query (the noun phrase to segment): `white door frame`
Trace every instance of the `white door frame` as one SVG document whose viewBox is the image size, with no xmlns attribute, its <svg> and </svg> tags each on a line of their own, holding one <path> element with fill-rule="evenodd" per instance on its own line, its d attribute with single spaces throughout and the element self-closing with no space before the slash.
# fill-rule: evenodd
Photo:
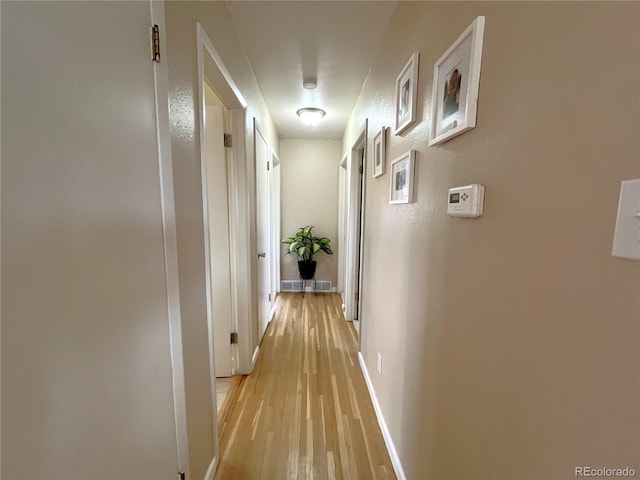
<svg viewBox="0 0 640 480">
<path fill-rule="evenodd" d="M 236 281 L 231 284 L 231 303 L 232 329 L 237 331 L 239 339 L 235 369 L 239 373 L 248 373 L 251 369 L 251 293 L 251 266 L 248 253 L 250 244 L 249 203 L 247 192 L 246 141 L 245 124 L 247 103 L 201 24 L 196 23 L 197 41 L 200 151 L 201 163 L 201 172 L 205 172 L 206 152 L 204 141 L 205 83 L 205 76 L 231 115 L 232 148 L 228 154 L 230 266 Z M 209 357 L 211 377 L 211 393 L 213 401 L 214 457 L 207 471 L 206 480 L 212 480 L 219 458 L 215 385 L 214 350 L 212 334 L 213 328 L 211 313 L 211 286 L 210 257 L 207 226 L 208 220 L 206 197 L 203 193 L 203 219 L 205 259 L 207 318 L 209 337 Z M 213 62 L 214 68 L 206 71 L 205 54 Z M 203 192 L 206 179 L 203 173 Z"/>
<path fill-rule="evenodd" d="M 201 24 L 197 22 L 198 76 L 198 83 L 200 95 L 200 129 L 204 128 L 202 116 L 204 99 L 203 93 L 205 73 L 204 54 L 208 55 L 215 65 L 215 69 L 206 73 L 210 83 L 230 113 L 230 126 L 232 137 L 232 145 L 228 153 L 230 252 L 230 268 L 236 279 L 231 286 L 232 325 L 237 328 L 238 338 L 236 373 L 249 374 L 253 367 L 251 337 L 252 328 L 251 320 L 254 316 L 252 299 L 253 293 L 251 278 L 252 266 L 251 247 L 250 198 L 249 173 L 253 167 L 249 167 L 246 146 L 246 117 L 247 103 Z"/>
<path fill-rule="evenodd" d="M 346 239 L 347 199 L 347 174 L 348 156 L 346 153 L 339 164 L 339 205 L 338 228 L 338 275 L 337 290 L 341 295 L 343 303 L 343 312 L 344 308 L 346 275 L 345 265 L 346 261 Z"/>
<path fill-rule="evenodd" d="M 258 237 L 258 202 L 262 201 L 257 197 L 257 186 L 259 171 L 262 167 L 257 164 L 258 159 L 257 152 L 257 137 L 260 136 L 266 147 L 266 154 L 269 165 L 267 169 L 267 176 L 265 184 L 267 198 L 262 200 L 266 200 L 268 216 L 267 248 L 265 253 L 268 260 L 268 283 L 267 288 L 270 299 L 268 303 L 267 324 L 270 323 L 275 312 L 275 296 L 274 273 L 275 267 L 274 262 L 275 258 L 274 249 L 274 215 L 273 168 L 274 151 L 256 118 L 254 118 L 254 156 L 256 162 L 256 242 Z M 258 346 L 253 356 L 257 359 L 257 354 L 261 340 L 261 336 L 258 340 Z M 258 317 L 258 329 L 262 320 Z M 258 272 L 256 263 L 256 273 Z"/>
<path fill-rule="evenodd" d="M 359 151 L 363 150 L 363 169 L 367 153 L 367 131 L 368 119 L 364 124 L 357 139 L 351 148 L 348 156 L 347 175 L 347 220 L 346 243 L 345 274 L 345 287 L 344 291 L 345 319 L 350 321 L 354 320 L 362 299 L 362 292 L 359 292 L 359 298 L 357 304 L 354 297 L 358 284 L 362 277 L 362 262 L 360 262 L 360 275 L 358 276 L 356 265 L 362 258 L 364 231 L 364 212 L 361 218 L 359 210 L 361 200 L 364 209 L 364 198 L 365 182 L 362 183 L 362 193 L 359 188 L 360 176 L 359 170 L 360 164 Z M 361 233 L 358 235 L 359 228 Z"/>
<path fill-rule="evenodd" d="M 223 135 L 231 130 L 227 121 L 228 111 L 218 100 L 217 103 L 205 105 L 205 136 L 202 140 L 205 146 L 206 154 L 205 168 L 202 172 L 203 182 L 203 201 L 208 207 L 206 214 L 208 218 L 205 240 L 209 242 L 210 256 L 211 263 L 209 267 L 212 281 L 212 312 L 214 351 L 214 365 L 216 377 L 228 377 L 235 374 L 237 350 L 230 342 L 230 333 L 236 329 L 232 326 L 231 303 L 231 283 L 229 232 L 229 185 L 227 150 L 223 144 Z"/>
<path fill-rule="evenodd" d="M 271 316 L 275 313 L 275 298 L 280 289 L 281 280 L 280 276 L 281 246 L 280 242 L 281 232 L 281 177 L 280 160 L 270 145 L 271 169 L 269 173 L 269 182 L 271 218 L 271 246 L 272 250 L 271 273 L 272 283 L 271 287 L 273 306 Z"/>
<path fill-rule="evenodd" d="M 232 314 L 237 327 L 238 337 L 237 374 L 250 374 L 254 365 L 252 336 L 253 328 L 252 320 L 257 317 L 254 311 L 252 277 L 252 253 L 250 213 L 251 209 L 251 194 L 248 177 L 251 170 L 247 163 L 251 161 L 248 157 L 246 147 L 246 109 L 231 109 L 231 130 L 233 137 L 233 146 L 230 150 L 228 159 L 229 185 L 230 196 L 229 200 L 230 216 L 230 251 L 231 273 L 235 272 L 235 281 L 232 285 Z"/>
<path fill-rule="evenodd" d="M 170 347 L 175 418 L 178 470 L 186 474 L 186 478 L 190 478 L 184 370 L 182 332 L 179 285 L 177 239 L 170 129 L 169 106 L 168 70 L 166 61 L 153 62 L 154 68 L 155 99 L 161 195 L 167 301 L 170 335 Z M 166 32 L 164 2 L 150 0 L 151 10 L 151 25 L 158 25 L 162 32 Z M 166 35 L 160 35 L 160 48 L 162 52 L 167 52 Z"/>
</svg>

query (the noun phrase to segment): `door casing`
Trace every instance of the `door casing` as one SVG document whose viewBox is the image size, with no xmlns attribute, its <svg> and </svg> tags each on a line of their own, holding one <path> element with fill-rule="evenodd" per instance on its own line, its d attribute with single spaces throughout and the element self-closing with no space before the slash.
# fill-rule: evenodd
<svg viewBox="0 0 640 480">
<path fill-rule="evenodd" d="M 363 278 L 362 257 L 364 249 L 364 211 L 360 212 L 361 208 L 364 209 L 365 191 L 366 182 L 362 181 L 362 189 L 360 185 L 360 175 L 359 170 L 361 166 L 365 172 L 367 153 L 367 131 L 368 119 L 365 123 L 358 138 L 351 147 L 347 160 L 346 199 L 346 207 L 345 264 L 344 307 L 345 319 L 351 321 L 356 320 L 356 314 L 362 303 L 362 293 L 358 286 Z M 356 292 L 360 292 L 356 300 Z"/>
<path fill-rule="evenodd" d="M 248 172 L 245 143 L 246 136 L 245 132 L 247 103 L 201 24 L 196 23 L 197 45 L 199 108 L 199 134 L 202 141 L 205 137 L 205 77 L 230 113 L 230 126 L 232 138 L 232 146 L 228 152 L 229 218 L 229 238 L 230 268 L 235 281 L 231 283 L 231 306 L 232 328 L 238 332 L 237 354 L 234 369 L 236 373 L 250 373 L 253 365 L 251 358 L 251 346 L 253 309 L 251 299 L 252 294 L 251 279 L 251 264 L 248 255 L 250 247 L 250 205 L 247 187 Z M 207 323 L 209 334 L 209 363 L 213 416 L 214 457 L 207 471 L 205 479 L 212 480 L 219 458 L 216 403 L 213 330 L 211 301 L 211 279 L 209 267 L 206 268 Z M 200 141 L 202 169 L 206 162 L 206 149 Z M 209 245 L 205 240 L 205 264 L 210 265 Z M 208 228 L 208 219 L 203 215 L 203 230 Z M 206 213 L 205 198 L 202 205 Z"/>
<path fill-rule="evenodd" d="M 275 298 L 272 293 L 274 289 L 272 285 L 273 281 L 273 237 L 271 180 L 272 149 L 262 133 L 256 120 L 254 118 L 254 124 L 256 188 L 256 226 L 257 250 L 255 258 L 256 262 L 257 283 L 258 323 L 258 345 L 259 345 L 269 322 L 271 318 L 272 308 Z"/>
</svg>

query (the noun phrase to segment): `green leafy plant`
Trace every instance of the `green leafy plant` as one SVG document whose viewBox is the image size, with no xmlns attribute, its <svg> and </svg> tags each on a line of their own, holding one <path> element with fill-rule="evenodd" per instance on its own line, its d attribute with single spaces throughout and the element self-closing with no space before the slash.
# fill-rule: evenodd
<svg viewBox="0 0 640 480">
<path fill-rule="evenodd" d="M 330 244 L 330 239 L 326 237 L 319 237 L 313 236 L 312 232 L 313 226 L 306 226 L 299 229 L 295 236 L 283 239 L 281 243 L 287 244 L 289 249 L 287 253 L 291 254 L 295 253 L 300 261 L 312 261 L 314 255 L 320 251 L 324 251 L 328 254 L 334 254 Z"/>
</svg>

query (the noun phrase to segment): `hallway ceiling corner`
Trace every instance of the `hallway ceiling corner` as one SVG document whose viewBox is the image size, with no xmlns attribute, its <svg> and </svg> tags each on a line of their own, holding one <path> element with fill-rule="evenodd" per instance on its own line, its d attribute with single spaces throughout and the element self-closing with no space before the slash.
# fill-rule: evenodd
<svg viewBox="0 0 640 480">
<path fill-rule="evenodd" d="M 341 139 L 348 120 L 381 44 L 397 5 L 397 0 L 369 1 L 333 1 L 311 0 L 279 1 L 228 1 L 226 5 L 238 36 L 245 51 L 281 138 Z M 315 127 L 304 125 L 295 112 L 305 107 L 321 108 L 327 112 L 325 118 Z M 317 78 L 318 88 L 310 90 L 303 87 L 303 80 L 310 77 Z"/>
</svg>

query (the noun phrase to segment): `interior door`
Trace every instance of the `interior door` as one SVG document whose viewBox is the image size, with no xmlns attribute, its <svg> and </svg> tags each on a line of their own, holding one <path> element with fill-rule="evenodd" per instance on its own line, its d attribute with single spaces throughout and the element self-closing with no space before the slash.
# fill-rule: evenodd
<svg viewBox="0 0 640 480">
<path fill-rule="evenodd" d="M 258 300 L 258 341 L 260 343 L 269 322 L 271 307 L 270 288 L 270 260 L 271 256 L 270 239 L 270 201 L 268 185 L 268 177 L 270 165 L 269 151 L 267 143 L 257 127 L 255 130 L 256 189 L 257 241 L 257 253 L 256 257 L 258 282 L 257 290 Z"/>
<path fill-rule="evenodd" d="M 205 119 L 206 171 L 206 200 L 207 206 L 210 280 L 211 316 L 214 349 L 215 377 L 228 377 L 232 375 L 232 356 L 230 339 L 231 327 L 231 281 L 230 266 L 228 180 L 226 154 L 223 138 L 225 128 L 225 114 L 224 107 L 217 105 L 207 105 Z"/>
</svg>

